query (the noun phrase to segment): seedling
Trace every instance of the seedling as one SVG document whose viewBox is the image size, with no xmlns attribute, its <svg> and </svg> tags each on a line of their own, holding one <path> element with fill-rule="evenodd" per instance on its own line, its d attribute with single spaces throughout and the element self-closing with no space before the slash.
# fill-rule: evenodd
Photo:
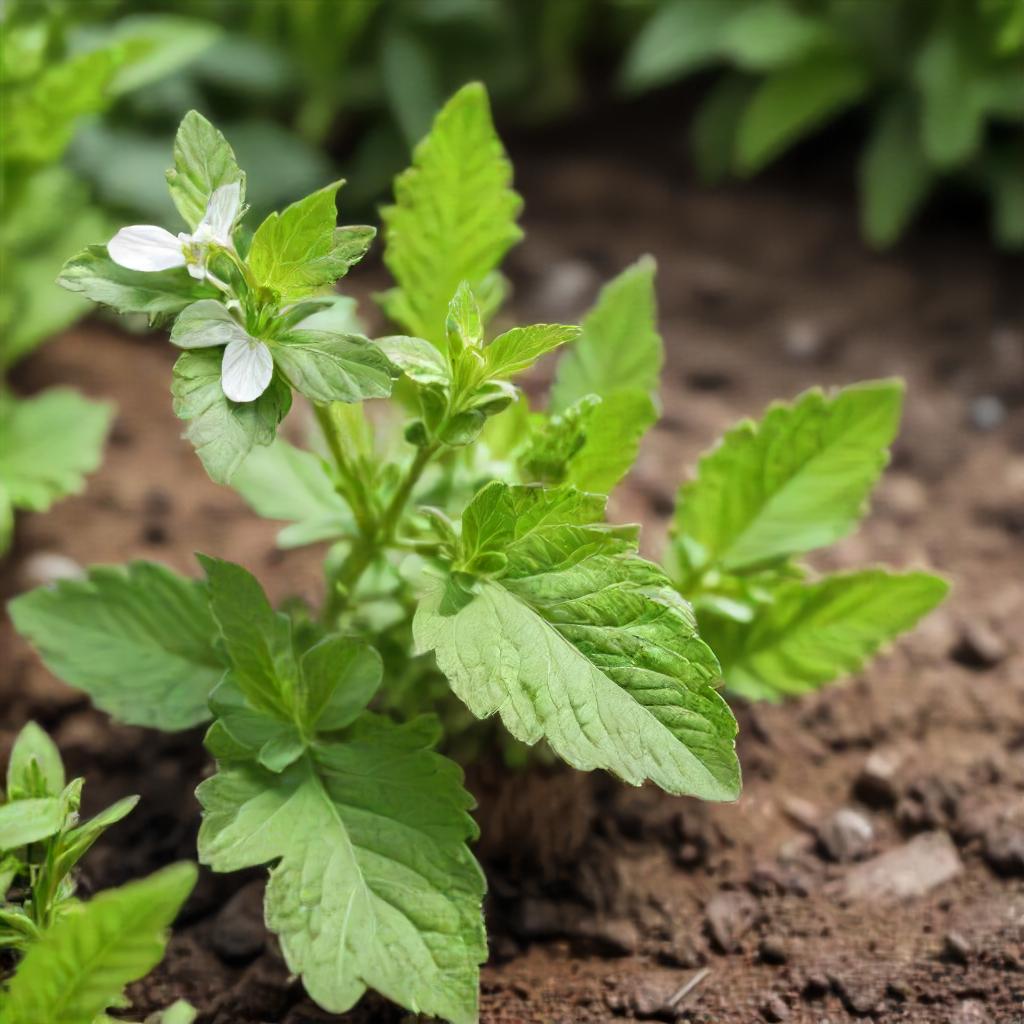
<svg viewBox="0 0 1024 1024">
<path fill-rule="evenodd" d="M 183 862 L 141 881 L 102 893 L 84 904 L 76 896 L 75 867 L 105 830 L 125 817 L 137 804 L 137 797 L 126 797 L 88 821 L 80 824 L 78 813 L 84 779 L 67 780 L 58 749 L 42 729 L 30 722 L 20 733 L 11 752 L 3 801 L 0 805 L 0 958 L 0 1024 L 31 1024 L 60 1020 L 62 1024 L 100 1024 L 108 1008 L 125 1006 L 123 991 L 127 984 L 145 975 L 162 958 L 168 927 L 195 883 L 195 866 Z M 149 1019 L 146 1024 L 189 1024 L 195 1015 L 186 1004 L 180 1003 Z"/>
<path fill-rule="evenodd" d="M 225 139 L 196 112 L 181 123 L 168 180 L 187 230 L 135 226 L 71 259 L 61 276 L 64 284 L 125 313 L 148 313 L 181 349 L 172 384 L 175 408 L 210 476 L 234 484 L 261 514 L 290 522 L 280 539 L 288 547 L 328 540 L 325 601 L 318 611 L 292 600 L 275 611 L 257 580 L 239 565 L 200 555 L 205 581 L 189 580 L 150 563 L 94 568 L 86 581 L 65 581 L 14 600 L 10 613 L 52 670 L 122 721 L 169 730 L 205 724 L 217 772 L 200 786 L 199 858 L 218 872 L 271 864 L 265 911 L 291 969 L 325 1010 L 343 1012 L 371 987 L 411 1010 L 465 1023 L 477 1019 L 479 965 L 485 958 L 482 874 L 467 845 L 477 836 L 459 766 L 435 750 L 445 718 L 449 751 L 466 733 L 465 719 L 498 719 L 519 744 L 539 744 L 580 770 L 604 769 L 637 786 L 649 778 L 669 793 L 732 801 L 741 791 L 733 715 L 718 691 L 722 671 L 684 595 L 694 596 L 702 619 L 773 624 L 801 573 L 789 560 L 851 528 L 886 457 L 901 392 L 886 382 L 774 411 L 760 428 L 741 426 L 684 490 L 668 572 L 637 554 L 638 528 L 607 523 L 604 498 L 630 470 L 642 436 L 655 420 L 662 345 L 654 324 L 653 261 L 644 259 L 610 283 L 582 325 L 489 326 L 505 295 L 500 260 L 521 235 L 516 221 L 521 205 L 481 87 L 471 84 L 452 97 L 397 182 L 395 203 L 384 210 L 384 259 L 396 284 L 378 299 L 400 333 L 370 340 L 358 330 L 351 303 L 325 290 L 368 250 L 372 228 L 336 226 L 336 183 L 269 217 L 250 234 L 244 222 L 245 177 Z M 894 631 L 892 622 L 832 614 L 825 671 L 799 677 L 804 688 L 851 667 Z M 514 380 L 542 356 L 565 346 L 547 411 L 531 411 Z M 310 402 L 317 435 L 302 449 L 275 436 L 296 392 Z M 736 643 L 725 643 L 735 689 L 778 678 Z M 944 585 L 934 584 L 918 610 L 938 599 Z M 783 459 L 770 442 L 788 429 Z"/>
</svg>

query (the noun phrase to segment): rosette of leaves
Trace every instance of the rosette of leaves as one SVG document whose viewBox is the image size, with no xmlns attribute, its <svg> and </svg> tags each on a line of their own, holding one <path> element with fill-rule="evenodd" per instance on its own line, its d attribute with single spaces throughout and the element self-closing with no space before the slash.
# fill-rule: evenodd
<svg viewBox="0 0 1024 1024">
<path fill-rule="evenodd" d="M 83 903 L 76 896 L 75 867 L 104 831 L 125 817 L 136 805 L 137 797 L 124 798 L 84 823 L 77 816 L 84 779 L 67 780 L 59 751 L 43 730 L 31 722 L 21 730 L 11 751 L 0 809 L 0 947 L 16 957 L 14 972 L 0 970 L 0 1023 L 5 1024 L 102 1024 L 109 1008 L 124 1008 L 124 987 L 148 973 L 162 959 L 169 926 L 195 883 L 196 866 L 182 862 L 147 878 L 98 895 Z M 147 1024 L 191 1024 L 195 1013 L 183 1002 L 147 1019 Z"/>
<path fill-rule="evenodd" d="M 706 179 L 753 175 L 798 142 L 851 109 L 864 108 L 870 125 L 859 165 L 863 233 L 874 246 L 889 246 L 899 238 L 934 188 L 949 176 L 985 190 L 991 199 L 993 234 L 1006 247 L 1024 246 L 1024 132 L 1024 8 L 1015 0 L 979 0 L 975 3 L 899 0 L 889 3 L 852 3 L 840 0 L 660 0 L 631 43 L 621 71 L 622 85 L 632 93 L 653 88 L 709 67 L 725 66 L 693 121 L 692 140 L 696 165 Z"/>
</svg>

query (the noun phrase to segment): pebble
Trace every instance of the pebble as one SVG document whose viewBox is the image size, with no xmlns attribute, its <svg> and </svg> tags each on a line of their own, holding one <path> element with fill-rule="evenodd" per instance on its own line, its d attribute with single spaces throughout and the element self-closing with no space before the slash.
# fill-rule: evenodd
<svg viewBox="0 0 1024 1024">
<path fill-rule="evenodd" d="M 786 945 L 780 937 L 773 935 L 763 937 L 759 945 L 758 952 L 760 960 L 766 964 L 781 965 L 787 963 L 789 956 Z"/>
<path fill-rule="evenodd" d="M 881 808 L 894 806 L 899 796 L 898 776 L 907 759 L 906 751 L 894 748 L 881 748 L 872 752 L 866 760 L 854 783 L 854 795 L 869 806 Z"/>
<path fill-rule="evenodd" d="M 874 830 L 870 821 L 861 813 L 851 808 L 841 808 L 823 820 L 817 831 L 819 845 L 830 859 L 842 863 L 847 863 L 861 858 L 867 855 L 874 840 Z"/>
<path fill-rule="evenodd" d="M 600 954 L 613 957 L 633 955 L 640 945 L 640 936 L 637 926 L 631 920 L 624 918 L 595 918 L 588 916 L 580 920 L 576 926 L 567 930 L 571 937 L 583 939 L 593 944 Z"/>
<path fill-rule="evenodd" d="M 1017 876 L 1024 875 L 1024 832 L 1007 823 L 998 823 L 991 826 L 983 836 L 983 855 L 991 867 L 999 874 L 1005 876 Z"/>
<path fill-rule="evenodd" d="M 1007 641 L 989 625 L 981 620 L 963 625 L 959 639 L 951 653 L 952 658 L 961 665 L 977 670 L 982 670 L 990 668 L 1005 660 L 1009 652 Z"/>
<path fill-rule="evenodd" d="M 728 954 L 736 950 L 742 937 L 750 930 L 758 917 L 758 905 L 750 896 L 742 892 L 724 891 L 716 894 L 708 903 L 705 909 L 710 935 L 721 952 Z"/>
<path fill-rule="evenodd" d="M 959 1004 L 945 1020 L 945 1024 L 991 1024 L 992 1018 L 982 1003 L 975 1000 L 965 1000 Z"/>
<path fill-rule="evenodd" d="M 969 418 L 972 425 L 977 429 L 983 431 L 991 431 L 1003 423 L 1007 414 L 1006 406 L 1000 398 L 994 395 L 981 395 L 971 401 L 969 409 Z"/>
<path fill-rule="evenodd" d="M 957 963 L 966 964 L 970 958 L 973 951 L 971 944 L 959 931 L 949 931 L 944 937 L 943 955 L 945 959 Z"/>
<path fill-rule="evenodd" d="M 964 869 L 958 853 L 948 833 L 941 831 L 934 831 L 920 834 L 902 845 L 855 866 L 848 871 L 842 886 L 842 892 L 849 899 L 873 902 L 890 902 L 920 897 L 957 877 Z"/>
<path fill-rule="evenodd" d="M 762 1007 L 762 1017 L 771 1024 L 779 1024 L 788 1020 L 790 1015 L 789 1008 L 779 995 L 773 994 L 765 1001 Z"/>
<path fill-rule="evenodd" d="M 881 1005 L 884 993 L 884 983 L 857 975 L 846 975 L 830 974 L 829 978 L 835 991 L 846 1010 L 851 1014 L 857 1016 L 867 1016 L 876 1013 Z"/>
<path fill-rule="evenodd" d="M 213 949 L 225 963 L 236 965 L 253 959 L 262 952 L 266 939 L 266 931 L 263 918 L 263 904 L 264 882 L 258 881 L 245 886 L 232 896 L 216 916 L 210 934 L 210 942 Z"/>
<path fill-rule="evenodd" d="M 85 572 L 78 562 L 66 555 L 56 552 L 38 551 L 28 556 L 20 564 L 19 581 L 22 589 L 28 590 L 41 586 L 47 586 L 61 580 L 77 580 L 85 578 Z"/>
<path fill-rule="evenodd" d="M 826 975 L 818 970 L 807 975 L 801 995 L 810 1000 L 822 998 L 828 993 L 831 987 L 831 983 Z"/>
</svg>

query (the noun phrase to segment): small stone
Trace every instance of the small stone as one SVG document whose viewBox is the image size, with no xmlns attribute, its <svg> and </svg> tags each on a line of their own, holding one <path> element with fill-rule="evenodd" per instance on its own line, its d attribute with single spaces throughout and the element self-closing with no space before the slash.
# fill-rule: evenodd
<svg viewBox="0 0 1024 1024">
<path fill-rule="evenodd" d="M 1003 423 L 1007 414 L 1006 406 L 1000 398 L 994 395 L 981 395 L 971 401 L 969 411 L 970 422 L 977 429 L 983 431 L 991 431 Z"/>
<path fill-rule="evenodd" d="M 946 960 L 957 963 L 966 964 L 972 955 L 973 950 L 969 942 L 959 931 L 949 931 L 944 938 L 943 956 Z"/>
<path fill-rule="evenodd" d="M 569 931 L 571 937 L 585 940 L 595 946 L 597 952 L 603 955 L 614 957 L 631 955 L 637 951 L 640 943 L 639 931 L 633 922 L 625 918 L 593 918 L 588 916 L 580 920 L 578 924 Z"/>
<path fill-rule="evenodd" d="M 848 871 L 842 887 L 843 896 L 850 899 L 877 902 L 887 902 L 917 898 L 950 881 L 962 872 L 963 866 L 958 853 L 948 833 L 936 831 L 921 834 L 904 844 L 855 866 Z"/>
<path fill-rule="evenodd" d="M 779 966 L 787 963 L 789 956 L 787 946 L 779 936 L 769 935 L 762 938 L 758 948 L 758 954 L 761 961 L 767 964 Z"/>
<path fill-rule="evenodd" d="M 870 821 L 861 813 L 851 808 L 841 808 L 824 820 L 819 826 L 817 832 L 819 844 L 829 858 L 840 863 L 847 863 L 863 857 L 869 852 L 874 839 L 874 831 Z"/>
<path fill-rule="evenodd" d="M 677 987 L 674 981 L 659 981 L 652 979 L 645 979 L 637 982 L 627 999 L 627 1006 L 636 1017 L 643 1019 L 675 1019 L 669 1001 Z"/>
<path fill-rule="evenodd" d="M 854 795 L 867 805 L 880 808 L 894 806 L 899 796 L 898 775 L 907 759 L 906 751 L 894 748 L 883 748 L 873 751 L 867 758 L 854 784 Z"/>
<path fill-rule="evenodd" d="M 821 325 L 810 319 L 804 317 L 789 320 L 783 327 L 783 341 L 786 354 L 793 359 L 803 361 L 813 360 L 821 354 L 826 342 L 826 334 Z"/>
<path fill-rule="evenodd" d="M 802 992 L 805 999 L 814 1000 L 823 998 L 830 990 L 831 984 L 827 976 L 823 972 L 815 971 L 807 975 Z"/>
<path fill-rule="evenodd" d="M 927 491 L 922 483 L 911 475 L 903 473 L 890 473 L 885 479 L 878 499 L 897 521 L 906 524 L 916 521 L 926 510 L 928 503 Z"/>
<path fill-rule="evenodd" d="M 854 1016 L 867 1016 L 876 1013 L 882 1003 L 884 992 L 884 985 L 873 979 L 865 978 L 858 975 L 849 975 L 829 974 L 832 986 L 846 1010 Z"/>
<path fill-rule="evenodd" d="M 85 578 L 85 572 L 78 562 L 66 555 L 56 552 L 37 551 L 25 558 L 21 563 L 19 575 L 22 589 L 27 590 L 42 586 L 47 586 L 62 580 L 77 580 Z"/>
<path fill-rule="evenodd" d="M 976 621 L 963 625 L 959 639 L 951 654 L 952 658 L 963 666 L 976 670 L 985 670 L 998 664 L 1006 658 L 1009 652 L 1008 643 L 991 626 L 982 621 Z"/>
<path fill-rule="evenodd" d="M 688 933 L 677 933 L 658 951 L 658 960 L 665 965 L 690 969 L 700 967 L 706 962 L 707 958 L 704 946 Z"/>
<path fill-rule="evenodd" d="M 788 1020 L 790 1015 L 789 1008 L 779 995 L 773 993 L 765 1002 L 762 1007 L 762 1017 L 771 1024 L 779 1024 Z"/>
<path fill-rule="evenodd" d="M 721 952 L 728 954 L 736 950 L 742 937 L 750 930 L 758 917 L 758 905 L 750 896 L 743 892 L 724 891 L 716 894 L 708 903 L 705 909 L 710 935 Z"/>
<path fill-rule="evenodd" d="M 946 1019 L 946 1024 L 991 1024 L 992 1018 L 982 1003 L 975 1000 L 966 1000 L 959 1003 Z"/>
<path fill-rule="evenodd" d="M 989 828 L 984 834 L 982 848 L 985 859 L 998 874 L 1005 876 L 1017 876 L 1024 875 L 1024 832 L 1007 823 L 997 823 Z"/>
<path fill-rule="evenodd" d="M 820 812 L 814 804 L 802 797 L 789 795 L 782 800 L 782 810 L 790 820 L 799 827 L 809 832 L 814 832 L 820 819 Z"/>
<path fill-rule="evenodd" d="M 245 886 L 233 895 L 216 916 L 211 929 L 210 940 L 211 947 L 225 963 L 236 965 L 252 960 L 262 952 L 266 939 L 263 912 L 264 882 L 258 881 Z"/>
</svg>

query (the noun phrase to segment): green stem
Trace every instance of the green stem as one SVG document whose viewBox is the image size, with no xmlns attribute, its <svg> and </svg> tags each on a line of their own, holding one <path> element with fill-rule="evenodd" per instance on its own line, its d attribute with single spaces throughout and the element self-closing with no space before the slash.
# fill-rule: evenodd
<svg viewBox="0 0 1024 1024">
<path fill-rule="evenodd" d="M 314 413 L 340 477 L 339 491 L 351 508 L 361 535 L 367 538 L 373 534 L 375 527 L 371 506 L 363 478 L 348 456 L 332 415 L 330 406 L 313 403 Z"/>
</svg>

